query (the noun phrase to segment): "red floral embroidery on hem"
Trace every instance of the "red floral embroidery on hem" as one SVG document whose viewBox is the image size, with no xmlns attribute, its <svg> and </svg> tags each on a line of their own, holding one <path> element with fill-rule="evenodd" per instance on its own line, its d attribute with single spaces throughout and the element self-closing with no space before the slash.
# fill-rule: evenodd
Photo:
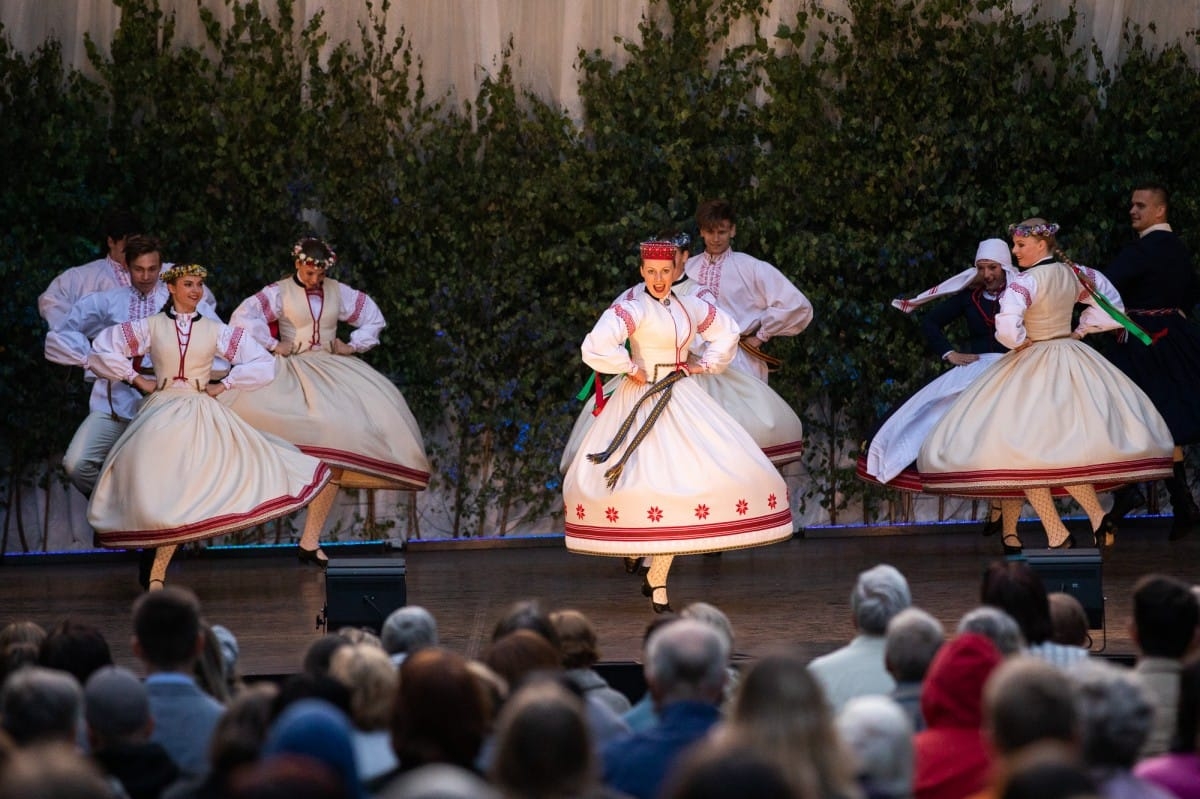
<svg viewBox="0 0 1200 799">
<path fill-rule="evenodd" d="M 709 515 L 709 509 L 707 505 L 702 504 L 697 506 L 695 510 L 695 514 L 698 519 L 706 519 Z"/>
<path fill-rule="evenodd" d="M 739 515 L 745 515 L 748 511 L 748 502 L 743 499 L 739 499 L 736 505 L 736 510 Z"/>
<path fill-rule="evenodd" d="M 662 520 L 663 514 L 662 510 L 658 507 L 652 506 L 647 510 L 647 518 L 653 522 L 658 522 Z"/>
</svg>

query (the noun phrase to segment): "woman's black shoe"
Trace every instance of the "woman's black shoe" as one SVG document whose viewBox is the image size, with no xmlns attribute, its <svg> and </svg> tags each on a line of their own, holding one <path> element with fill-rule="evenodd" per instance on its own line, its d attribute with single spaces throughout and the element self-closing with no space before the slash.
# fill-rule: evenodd
<svg viewBox="0 0 1200 799">
<path fill-rule="evenodd" d="M 644 578 L 641 588 L 641 592 L 643 596 L 648 598 L 652 597 L 653 592 L 653 588 L 650 584 L 648 578 Z"/>
<path fill-rule="evenodd" d="M 1093 533 L 1096 545 L 1101 547 L 1108 548 L 1113 546 L 1115 542 L 1115 534 L 1117 530 L 1117 525 L 1110 513 L 1103 517 L 1099 527 Z"/>
<path fill-rule="evenodd" d="M 297 552 L 299 562 L 303 564 L 312 564 L 317 566 L 324 571 L 327 568 L 329 560 L 320 547 L 310 550 L 299 546 Z"/>
<path fill-rule="evenodd" d="M 655 614 L 660 614 L 665 612 L 669 612 L 673 613 L 674 611 L 669 602 L 661 603 L 655 601 L 651 599 L 652 608 Z M 666 590 L 665 586 L 650 587 L 647 581 L 642 592 L 647 596 L 652 597 L 654 591 L 659 589 Z M 649 593 L 644 589 L 648 587 Z"/>
<path fill-rule="evenodd" d="M 1049 549 L 1064 550 L 1077 548 L 1077 541 L 1072 533 L 1068 533 L 1068 536 L 1059 545 L 1048 544 Z"/>
<path fill-rule="evenodd" d="M 1005 556 L 1010 556 L 1021 555 L 1023 552 L 1023 548 L 1018 538 L 1014 536 L 1005 536 L 1002 540 L 1003 552 Z M 1017 542 L 1016 545 L 1007 543 L 1010 539 Z"/>
<path fill-rule="evenodd" d="M 642 557 L 624 557 L 623 562 L 626 573 L 633 575 L 643 575 L 647 574 L 649 570 L 649 566 L 643 562 Z"/>
<path fill-rule="evenodd" d="M 994 519 L 988 519 L 982 527 L 981 532 L 982 536 L 987 537 L 993 536 L 1001 532 L 1003 527 L 1001 518 Z"/>
</svg>

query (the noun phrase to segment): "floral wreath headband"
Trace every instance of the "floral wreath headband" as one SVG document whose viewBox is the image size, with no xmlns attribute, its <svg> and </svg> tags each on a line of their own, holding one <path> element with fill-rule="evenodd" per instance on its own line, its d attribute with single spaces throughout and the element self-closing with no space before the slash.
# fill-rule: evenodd
<svg viewBox="0 0 1200 799">
<path fill-rule="evenodd" d="M 294 260 L 313 266 L 328 270 L 333 268 L 337 261 L 336 253 L 325 241 L 315 238 L 305 238 L 295 244 L 292 251 Z M 330 256 L 320 259 L 314 258 L 304 252 L 304 245 L 313 243 L 321 244 L 328 252 Z"/>
<path fill-rule="evenodd" d="M 161 280 L 165 283 L 171 283 L 181 277 L 188 276 L 198 277 L 202 279 L 206 278 L 208 274 L 207 269 L 198 264 L 176 264 L 161 274 Z"/>
<path fill-rule="evenodd" d="M 1060 228 L 1059 224 L 1053 223 L 1039 223 L 1034 225 L 1020 224 L 1009 224 L 1008 231 L 1011 236 L 1017 237 L 1040 236 L 1044 237 L 1056 235 Z"/>
</svg>

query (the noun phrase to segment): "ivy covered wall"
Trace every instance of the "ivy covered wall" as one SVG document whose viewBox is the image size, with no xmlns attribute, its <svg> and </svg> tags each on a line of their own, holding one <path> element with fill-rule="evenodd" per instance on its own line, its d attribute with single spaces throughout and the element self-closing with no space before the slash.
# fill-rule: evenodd
<svg viewBox="0 0 1200 799">
<path fill-rule="evenodd" d="M 636 280 L 636 242 L 671 224 L 688 224 L 699 200 L 724 195 L 740 210 L 736 247 L 773 262 L 811 298 L 817 318 L 804 335 L 770 344 L 786 364 L 771 385 L 801 412 L 810 442 L 796 500 L 806 520 L 874 519 L 881 495 L 851 478 L 853 455 L 880 415 L 933 376 L 939 366 L 923 353 L 913 320 L 887 306 L 899 292 L 922 289 L 969 264 L 979 239 L 1004 235 L 1007 223 L 1040 214 L 1063 225 L 1062 242 L 1077 261 L 1102 267 L 1130 236 L 1126 206 L 1133 181 L 1164 179 L 1175 191 L 1171 222 L 1194 248 L 1200 244 L 1200 180 L 1191 113 L 1200 103 L 1200 80 L 1181 48 L 1151 49 L 1129 29 L 1121 69 L 1088 66 L 1098 53 L 1074 46 L 1077 17 L 1041 21 L 999 0 L 850 0 L 846 18 L 812 4 L 771 36 L 726 47 L 728 31 L 764 14 L 762 0 L 661 0 L 618 65 L 598 52 L 579 53 L 581 118 L 531 95 L 502 64 L 467 104 L 427 94 L 411 43 L 374 24 L 324 58 L 322 17 L 300 25 L 286 0 L 268 15 L 256 0 L 232 0 L 232 24 L 206 17 L 207 45 L 199 50 L 174 43 L 172 19 L 151 0 L 117 0 L 123 19 L 111 42 L 89 48 L 97 79 L 64 69 L 58 42 L 21 55 L 0 36 L 0 237 L 0 407 L 4 552 L 39 547 L 52 512 L 27 508 L 58 501 L 56 462 L 87 407 L 80 373 L 45 362 L 35 298 L 61 269 L 96 258 L 95 230 L 105 208 L 129 206 L 168 243 L 168 258 L 206 264 L 224 316 L 251 292 L 289 272 L 289 244 L 316 218 L 339 252 L 339 278 L 373 295 L 389 321 L 383 344 L 366 357 L 400 386 L 426 432 L 436 480 L 416 510 L 428 535 L 477 536 L 555 527 L 560 516 L 558 456 L 580 406 L 572 397 L 586 376 L 577 346 L 607 301 Z"/>
</svg>

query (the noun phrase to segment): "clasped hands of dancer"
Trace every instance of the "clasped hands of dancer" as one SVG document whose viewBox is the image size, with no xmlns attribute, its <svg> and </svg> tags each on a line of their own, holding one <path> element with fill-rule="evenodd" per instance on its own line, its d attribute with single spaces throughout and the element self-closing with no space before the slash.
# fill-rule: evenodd
<svg viewBox="0 0 1200 799">
<path fill-rule="evenodd" d="M 634 364 L 634 369 L 626 373 L 626 377 L 637 385 L 645 385 L 648 383 L 646 372 L 641 366 Z M 678 365 L 676 371 L 682 371 L 689 375 L 701 374 L 704 370 L 700 365 L 687 362 Z"/>
<path fill-rule="evenodd" d="M 293 341 L 280 341 L 271 352 L 276 355 L 285 357 L 303 352 L 311 351 L 312 347 L 308 350 L 302 350 L 299 344 Z M 326 347 L 323 346 L 318 349 L 325 349 L 336 355 L 352 355 L 356 352 L 352 346 L 339 339 L 335 339 Z"/>
</svg>

